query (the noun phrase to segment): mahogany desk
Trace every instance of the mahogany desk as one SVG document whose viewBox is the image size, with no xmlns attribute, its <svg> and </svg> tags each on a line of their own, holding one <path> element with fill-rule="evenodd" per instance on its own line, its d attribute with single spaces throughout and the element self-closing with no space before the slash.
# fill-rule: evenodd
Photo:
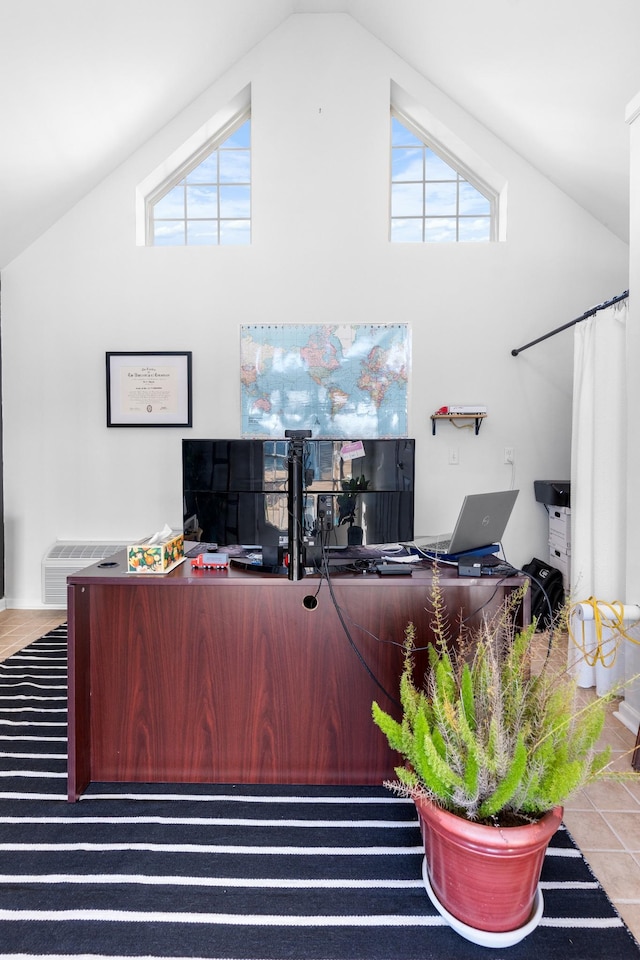
<svg viewBox="0 0 640 960">
<path fill-rule="evenodd" d="M 410 578 L 338 573 L 331 580 L 338 613 L 327 582 L 313 576 L 296 581 L 231 568 L 227 571 L 193 571 L 189 559 L 165 576 L 127 574 L 124 552 L 108 559 L 116 566 L 93 565 L 68 578 L 69 672 L 69 742 L 68 799 L 75 802 L 90 782 L 163 782 L 379 784 L 391 776 L 398 759 L 370 718 L 372 699 L 393 712 L 391 697 L 397 697 L 404 631 L 409 620 L 416 624 L 419 645 L 430 638 L 428 600 L 431 581 L 431 569 L 416 569 Z M 455 571 L 443 570 L 441 581 L 450 615 L 496 606 L 523 578 L 458 578 Z M 424 666 L 424 652 L 417 657 L 419 670 Z M 523 614 L 529 616 L 527 592 Z M 348 639 L 343 620 L 357 650 Z"/>
</svg>

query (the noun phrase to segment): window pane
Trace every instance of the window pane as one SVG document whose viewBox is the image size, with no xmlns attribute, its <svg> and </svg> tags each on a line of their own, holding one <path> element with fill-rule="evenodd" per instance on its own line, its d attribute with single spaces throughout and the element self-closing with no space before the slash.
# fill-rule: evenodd
<svg viewBox="0 0 640 960">
<path fill-rule="evenodd" d="M 250 120 L 248 120 L 224 141 L 222 145 L 225 147 L 241 147 L 248 148 L 250 145 Z"/>
<path fill-rule="evenodd" d="M 250 244 L 251 239 L 250 232 L 250 220 L 232 220 L 230 221 L 220 221 L 220 243 L 224 245 L 231 245 Z"/>
<path fill-rule="evenodd" d="M 466 181 L 460 182 L 460 207 L 459 211 L 461 215 L 481 214 L 486 216 L 490 215 L 490 201 L 479 192 L 476 188 Z"/>
<path fill-rule="evenodd" d="M 394 148 L 392 151 L 392 180 L 396 181 L 417 180 L 424 180 L 423 163 L 424 150 L 413 148 Z"/>
<path fill-rule="evenodd" d="M 165 186 L 167 193 L 148 206 L 148 242 L 155 245 L 188 244 L 250 243 L 251 191 L 251 121 L 246 119 L 237 130 L 223 140 L 212 140 L 209 154 L 205 156 L 201 153 L 191 161 L 197 165 L 179 181 L 167 179 Z M 221 241 L 220 218 L 223 214 L 229 222 L 222 231 L 226 237 Z M 175 171 L 174 178 L 180 177 L 182 173 Z M 237 219 L 241 224 L 231 223 Z"/>
<path fill-rule="evenodd" d="M 246 150 L 220 150 L 220 182 L 250 183 L 250 153 Z"/>
<path fill-rule="evenodd" d="M 184 218 L 185 214 L 184 205 L 184 186 L 177 186 L 172 189 L 163 197 L 154 204 L 153 209 L 154 218 Z"/>
<path fill-rule="evenodd" d="M 153 226 L 153 242 L 155 246 L 166 245 L 185 245 L 185 226 L 184 221 L 163 221 L 155 220 Z"/>
<path fill-rule="evenodd" d="M 401 183 L 397 184 L 392 184 L 391 202 L 392 217 L 405 216 L 421 216 L 423 213 L 423 186 L 421 183 L 415 184 L 408 184 Z"/>
<path fill-rule="evenodd" d="M 435 153 L 430 149 L 426 149 L 425 165 L 426 173 L 425 175 L 427 180 L 457 180 L 458 176 L 457 171 L 450 166 Z"/>
<path fill-rule="evenodd" d="M 392 117 L 392 146 L 398 145 L 407 146 L 414 145 L 422 147 L 423 145 L 422 141 L 410 131 L 394 117 Z"/>
<path fill-rule="evenodd" d="M 214 186 L 189 186 L 187 189 L 187 218 L 214 218 L 218 216 L 217 199 L 217 188 Z"/>
<path fill-rule="evenodd" d="M 187 183 L 206 183 L 215 184 L 217 181 L 217 161 L 218 155 L 216 151 L 207 157 L 193 170 L 187 175 L 186 179 Z"/>
<path fill-rule="evenodd" d="M 462 241 L 490 241 L 490 217 L 477 217 L 479 218 L 460 219 L 459 226 L 459 239 Z"/>
<path fill-rule="evenodd" d="M 440 215 L 451 215 L 455 216 L 457 211 L 457 185 L 454 183 L 426 183 L 425 195 L 426 214 L 431 216 Z"/>
<path fill-rule="evenodd" d="M 432 219 L 428 218 L 425 221 L 425 240 L 429 242 L 456 242 L 456 222 L 455 218 L 436 218 Z"/>
<path fill-rule="evenodd" d="M 491 241 L 493 232 L 494 196 L 491 192 L 488 197 L 455 167 L 455 158 L 448 162 L 424 140 L 410 130 L 391 113 L 391 127 L 390 240 L 400 242 L 426 242 Z"/>
<path fill-rule="evenodd" d="M 247 186 L 220 186 L 220 216 L 230 218 L 248 218 L 250 215 L 250 188 Z"/>
<path fill-rule="evenodd" d="M 213 245 L 218 243 L 218 220 L 197 220 L 187 222 L 187 245 Z"/>
<path fill-rule="evenodd" d="M 393 219 L 391 222 L 391 240 L 394 242 L 422 242 L 422 219 Z"/>
</svg>

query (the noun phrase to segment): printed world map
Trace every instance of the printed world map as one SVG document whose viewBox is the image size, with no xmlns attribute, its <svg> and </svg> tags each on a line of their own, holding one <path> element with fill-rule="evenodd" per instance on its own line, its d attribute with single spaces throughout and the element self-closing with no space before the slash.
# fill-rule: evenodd
<svg viewBox="0 0 640 960">
<path fill-rule="evenodd" d="M 407 436 L 407 393 L 410 358 L 409 330 L 406 324 L 259 324 L 241 326 L 241 389 L 242 435 L 246 437 L 284 437 L 285 430 L 310 429 L 315 438 L 366 438 Z"/>
</svg>

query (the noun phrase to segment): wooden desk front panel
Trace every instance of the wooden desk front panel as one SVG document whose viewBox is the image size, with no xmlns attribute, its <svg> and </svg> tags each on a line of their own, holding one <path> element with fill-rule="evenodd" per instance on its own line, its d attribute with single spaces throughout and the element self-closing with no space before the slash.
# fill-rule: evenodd
<svg viewBox="0 0 640 960">
<path fill-rule="evenodd" d="M 378 784 L 392 775 L 397 758 L 371 720 L 372 699 L 393 712 L 393 703 L 376 682 L 396 698 L 402 663 L 402 641 L 407 621 L 415 622 L 421 643 L 429 638 L 428 578 L 336 577 L 332 589 L 352 639 L 374 677 L 370 675 L 346 635 L 326 582 L 247 579 L 172 579 L 157 582 L 88 580 L 69 589 L 76 609 L 70 619 L 72 662 L 79 666 L 71 685 L 69 795 L 74 800 L 89 781 L 311 783 Z M 483 603 L 496 590 L 493 582 L 470 592 L 456 580 L 447 587 L 450 609 Z M 317 608 L 309 611 L 302 601 L 317 594 Z"/>
<path fill-rule="evenodd" d="M 187 585 L 170 593 L 135 585 L 91 587 L 91 779 L 123 781 L 181 781 L 314 783 L 380 783 L 382 775 L 392 775 L 394 759 L 371 720 L 371 701 L 376 697 L 387 709 L 391 704 L 368 674 L 349 642 L 324 584 L 313 612 L 302 606 L 310 587 L 286 582 L 280 590 L 258 584 L 221 590 Z M 425 622 L 423 591 L 400 589 L 386 592 L 385 605 L 345 601 L 345 612 L 373 634 L 401 642 L 409 615 Z M 396 696 L 402 660 L 400 647 L 372 639 L 350 623 L 349 628 L 372 673 Z"/>
</svg>

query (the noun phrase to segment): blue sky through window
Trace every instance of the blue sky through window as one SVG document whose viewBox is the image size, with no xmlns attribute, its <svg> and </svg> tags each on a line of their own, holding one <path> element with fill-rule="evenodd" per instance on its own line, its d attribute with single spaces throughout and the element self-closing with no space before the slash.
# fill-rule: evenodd
<svg viewBox="0 0 640 960">
<path fill-rule="evenodd" d="M 478 189 L 396 117 L 391 117 L 391 242 L 443 242 L 488 241 L 491 236 L 491 201 Z"/>
<path fill-rule="evenodd" d="M 249 244 L 251 237 L 251 178 L 250 119 L 247 119 L 233 132 L 153 204 L 151 215 L 154 245 L 210 245 Z"/>
</svg>

